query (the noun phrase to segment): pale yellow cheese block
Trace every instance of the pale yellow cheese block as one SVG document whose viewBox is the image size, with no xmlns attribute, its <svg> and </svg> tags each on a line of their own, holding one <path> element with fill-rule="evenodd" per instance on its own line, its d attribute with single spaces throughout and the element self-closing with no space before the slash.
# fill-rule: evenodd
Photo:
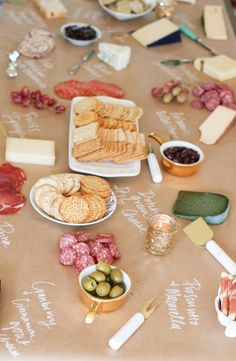
<svg viewBox="0 0 236 361">
<path fill-rule="evenodd" d="M 5 157 L 6 161 L 17 162 L 22 163 L 33 164 L 50 165 L 54 165 L 56 157 L 55 156 L 55 142 L 50 140 L 27 139 L 23 138 L 15 138 L 7 137 L 6 142 Z"/>
<path fill-rule="evenodd" d="M 205 5 L 204 8 L 203 15 L 205 32 L 206 36 L 208 39 L 221 40 L 227 40 L 227 33 L 223 14 L 223 10 L 222 6 L 218 5 Z"/>
<path fill-rule="evenodd" d="M 201 133 L 200 140 L 203 143 L 211 145 L 216 143 L 232 124 L 236 116 L 236 111 L 220 105 L 214 110 L 200 126 L 199 129 Z"/>
<path fill-rule="evenodd" d="M 136 39 L 140 44 L 146 47 L 147 46 L 175 32 L 179 30 L 179 27 L 170 20 L 166 18 L 162 18 L 142 27 L 136 31 L 132 33 L 132 37 Z"/>
<path fill-rule="evenodd" d="M 223 54 L 215 56 L 208 58 L 199 58 L 195 59 L 194 64 L 194 68 L 199 71 L 201 70 L 202 71 L 209 76 L 220 81 L 223 81 L 235 78 L 236 76 L 236 60 L 233 59 Z"/>
</svg>

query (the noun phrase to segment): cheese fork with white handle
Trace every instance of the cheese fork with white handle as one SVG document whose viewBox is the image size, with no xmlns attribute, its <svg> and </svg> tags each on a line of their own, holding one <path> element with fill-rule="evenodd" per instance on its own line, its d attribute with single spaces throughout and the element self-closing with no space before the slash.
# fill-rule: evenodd
<svg viewBox="0 0 236 361">
<path fill-rule="evenodd" d="M 143 324 L 146 319 L 148 319 L 155 310 L 162 302 L 162 296 L 159 295 L 152 298 L 148 301 L 141 307 L 140 311 L 136 313 L 117 331 L 108 342 L 109 346 L 114 350 L 118 350 L 129 338 L 129 337 L 133 335 L 138 328 Z"/>
</svg>

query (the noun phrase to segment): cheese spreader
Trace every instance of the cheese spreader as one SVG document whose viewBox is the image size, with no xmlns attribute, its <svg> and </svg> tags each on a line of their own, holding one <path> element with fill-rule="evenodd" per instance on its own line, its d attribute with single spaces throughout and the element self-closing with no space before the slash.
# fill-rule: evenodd
<svg viewBox="0 0 236 361">
<path fill-rule="evenodd" d="M 204 245 L 208 251 L 231 275 L 236 275 L 236 264 L 223 250 L 214 240 L 212 240 L 214 234 L 211 228 L 207 224 L 202 217 L 198 218 L 198 219 L 191 223 L 183 229 L 184 233 L 197 245 Z"/>
<path fill-rule="evenodd" d="M 149 318 L 151 315 L 162 302 L 163 301 L 162 296 L 163 295 L 159 295 L 152 298 L 148 301 L 141 307 L 140 311 L 134 314 L 109 340 L 108 343 L 110 347 L 114 350 L 118 350 L 129 338 L 129 337 L 133 335 L 138 328 L 143 324 L 145 320 Z"/>
</svg>

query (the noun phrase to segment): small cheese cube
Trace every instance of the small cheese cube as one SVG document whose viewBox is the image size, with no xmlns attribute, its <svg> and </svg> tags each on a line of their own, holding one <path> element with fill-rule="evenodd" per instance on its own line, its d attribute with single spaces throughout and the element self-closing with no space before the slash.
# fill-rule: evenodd
<svg viewBox="0 0 236 361">
<path fill-rule="evenodd" d="M 131 54 L 131 48 L 128 46 L 121 46 L 114 44 L 101 42 L 100 44 L 99 42 L 99 51 L 98 55 L 97 55 L 100 60 L 108 64 L 117 70 L 121 70 L 125 68 L 126 68 L 129 63 Z"/>
<path fill-rule="evenodd" d="M 201 133 L 200 141 L 206 144 L 215 144 L 220 138 L 227 130 L 232 123 L 234 119 L 236 116 L 236 111 L 223 106 L 218 106 L 208 117 L 200 126 L 199 129 Z"/>
<path fill-rule="evenodd" d="M 50 140 L 24 139 L 26 138 L 14 138 L 8 137 L 6 140 L 5 158 L 7 162 L 8 161 L 23 163 L 32 164 L 51 165 L 55 165 L 55 142 Z"/>
</svg>

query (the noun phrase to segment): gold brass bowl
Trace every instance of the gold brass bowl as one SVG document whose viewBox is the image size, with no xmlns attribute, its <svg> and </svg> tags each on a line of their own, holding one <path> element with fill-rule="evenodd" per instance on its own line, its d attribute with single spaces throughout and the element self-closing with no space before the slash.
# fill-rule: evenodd
<svg viewBox="0 0 236 361">
<path fill-rule="evenodd" d="M 129 276 L 121 269 L 123 275 L 124 283 L 126 288 L 125 293 L 118 297 L 113 299 L 104 299 L 96 297 L 90 294 L 84 289 L 82 285 L 82 281 L 85 277 L 90 275 L 94 271 L 96 270 L 96 265 L 93 265 L 86 268 L 81 272 L 78 279 L 79 285 L 80 297 L 83 303 L 88 306 L 89 309 L 86 315 L 85 320 L 86 324 L 91 324 L 94 320 L 96 312 L 110 312 L 115 310 L 122 306 L 126 300 L 131 288 L 131 281 Z M 112 269 L 117 267 L 111 266 Z"/>
<path fill-rule="evenodd" d="M 204 158 L 204 154 L 202 150 L 197 146 L 195 144 L 184 141 L 178 140 L 165 141 L 158 135 L 153 132 L 149 134 L 149 137 L 152 138 L 157 141 L 160 145 L 160 150 L 162 158 L 161 161 L 164 169 L 169 173 L 173 175 L 182 177 L 186 176 L 190 176 L 194 174 L 199 168 Z M 194 163 L 190 164 L 186 164 L 178 163 L 172 161 L 165 156 L 164 152 L 167 148 L 172 147 L 177 147 L 175 146 L 180 146 L 190 148 L 198 152 L 198 153 L 200 157 L 198 161 Z"/>
</svg>

